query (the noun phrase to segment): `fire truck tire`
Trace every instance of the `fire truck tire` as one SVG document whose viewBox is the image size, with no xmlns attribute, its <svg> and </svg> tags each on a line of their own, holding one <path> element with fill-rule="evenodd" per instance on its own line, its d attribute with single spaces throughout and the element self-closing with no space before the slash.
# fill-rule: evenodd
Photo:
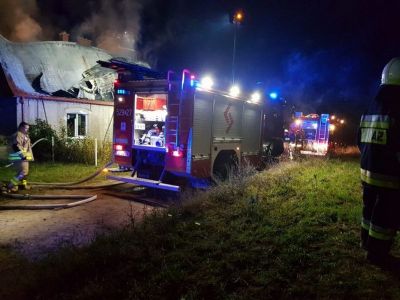
<svg viewBox="0 0 400 300">
<path fill-rule="evenodd" d="M 273 138 L 263 145 L 263 151 L 265 156 L 277 157 L 281 155 L 284 151 L 284 146 L 283 139 L 281 138 Z"/>
<path fill-rule="evenodd" d="M 217 156 L 214 162 L 213 169 L 213 175 L 214 179 L 224 181 L 228 179 L 231 174 L 237 172 L 238 168 L 239 162 L 236 152 L 232 150 L 222 150 Z"/>
</svg>

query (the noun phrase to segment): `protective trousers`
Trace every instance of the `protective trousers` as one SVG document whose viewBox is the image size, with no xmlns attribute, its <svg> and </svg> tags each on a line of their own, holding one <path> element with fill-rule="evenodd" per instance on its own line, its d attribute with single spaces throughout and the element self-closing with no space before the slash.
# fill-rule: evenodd
<svg viewBox="0 0 400 300">
<path fill-rule="evenodd" d="M 363 247 L 370 253 L 376 256 L 381 257 L 387 256 L 393 243 L 396 233 L 400 226 L 400 190 L 396 189 L 380 188 L 363 183 L 363 217 L 361 225 L 361 242 Z"/>
<path fill-rule="evenodd" d="M 28 185 L 26 180 L 29 173 L 29 162 L 27 161 L 17 161 L 13 163 L 16 171 L 16 176 L 11 179 L 10 184 L 11 187 L 15 187 L 19 185 L 20 184 L 24 186 Z"/>
</svg>

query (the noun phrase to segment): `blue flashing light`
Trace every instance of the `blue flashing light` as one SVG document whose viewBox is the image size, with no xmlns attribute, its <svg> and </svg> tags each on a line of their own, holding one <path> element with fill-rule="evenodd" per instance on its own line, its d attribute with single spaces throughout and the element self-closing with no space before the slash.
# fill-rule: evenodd
<svg viewBox="0 0 400 300">
<path fill-rule="evenodd" d="M 190 86 L 194 88 L 198 88 L 202 86 L 201 85 L 199 81 L 194 79 L 191 79 L 190 82 Z"/>
<path fill-rule="evenodd" d="M 116 92 L 118 95 L 130 95 L 130 91 L 123 89 L 117 89 Z"/>
<path fill-rule="evenodd" d="M 278 93 L 274 92 L 270 92 L 272 93 L 269 93 L 269 97 L 272 99 L 274 99 L 274 100 L 278 98 Z"/>
</svg>

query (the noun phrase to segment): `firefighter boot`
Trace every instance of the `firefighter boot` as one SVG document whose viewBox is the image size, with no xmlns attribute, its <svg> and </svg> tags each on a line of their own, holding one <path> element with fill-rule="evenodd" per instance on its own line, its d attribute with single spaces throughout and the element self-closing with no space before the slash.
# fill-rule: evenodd
<svg viewBox="0 0 400 300">
<path fill-rule="evenodd" d="M 25 179 L 24 178 L 21 182 L 21 184 L 19 185 L 22 190 L 29 190 L 32 188 L 27 184 L 27 180 Z"/>
<path fill-rule="evenodd" d="M 400 258 L 393 256 L 389 254 L 390 249 L 393 243 L 393 240 L 381 240 L 373 238 L 374 237 L 369 236 L 368 241 L 368 247 L 367 260 L 372 264 L 379 267 L 384 270 L 392 273 L 397 276 L 400 276 Z"/>
<path fill-rule="evenodd" d="M 384 255 L 375 253 L 369 251 L 367 255 L 367 260 L 372 264 L 380 268 L 385 271 L 391 272 L 394 276 L 400 277 L 400 258 L 389 254 Z"/>
<path fill-rule="evenodd" d="M 18 192 L 18 185 L 19 181 L 18 178 L 12 178 L 7 186 L 7 192 L 12 192 L 10 193 Z"/>
<path fill-rule="evenodd" d="M 9 183 L 7 186 L 7 192 L 10 193 L 14 193 L 18 192 L 18 186 L 13 184 L 14 183 Z"/>
</svg>

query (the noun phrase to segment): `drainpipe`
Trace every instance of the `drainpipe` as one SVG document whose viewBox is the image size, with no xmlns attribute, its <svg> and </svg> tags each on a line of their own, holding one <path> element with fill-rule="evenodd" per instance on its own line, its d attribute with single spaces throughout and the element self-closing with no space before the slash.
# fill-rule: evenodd
<svg viewBox="0 0 400 300">
<path fill-rule="evenodd" d="M 24 99 L 21 97 L 17 97 L 17 103 L 18 101 L 21 105 L 21 122 L 25 121 L 24 118 Z"/>
</svg>

